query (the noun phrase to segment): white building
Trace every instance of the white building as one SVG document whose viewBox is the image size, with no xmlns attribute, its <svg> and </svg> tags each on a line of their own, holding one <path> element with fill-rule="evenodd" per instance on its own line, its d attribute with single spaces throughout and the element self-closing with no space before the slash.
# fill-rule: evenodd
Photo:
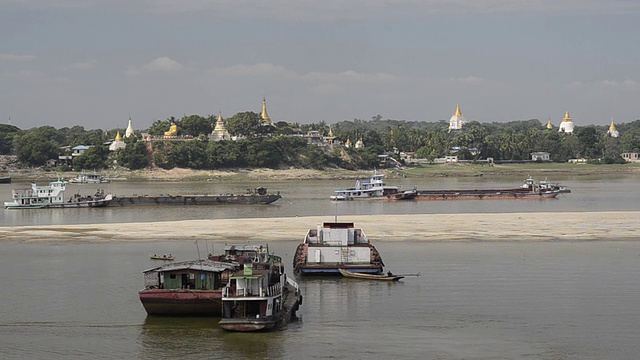
<svg viewBox="0 0 640 360">
<path fill-rule="evenodd" d="M 215 126 L 215 127 L 210 136 L 210 140 L 214 141 L 231 140 L 231 136 L 224 124 L 223 119 L 221 115 L 221 113 L 220 112 Z"/>
<path fill-rule="evenodd" d="M 118 131 L 116 136 L 113 142 L 109 145 L 109 149 L 110 151 L 114 151 L 125 148 L 126 146 L 119 131 Z"/>
<path fill-rule="evenodd" d="M 574 124 L 570 116 L 568 111 L 567 111 L 564 118 L 562 120 L 561 124 L 560 124 L 558 132 L 573 133 L 574 128 Z"/>
<path fill-rule="evenodd" d="M 127 128 L 125 132 L 125 137 L 129 137 L 135 135 L 134 130 L 132 126 L 132 120 L 130 115 L 128 122 L 128 124 Z"/>
<path fill-rule="evenodd" d="M 457 105 L 456 110 L 453 116 L 450 118 L 449 131 L 454 130 L 460 130 L 465 123 L 467 122 L 465 117 L 464 116 L 461 112 L 459 105 Z"/>
<path fill-rule="evenodd" d="M 531 160 L 534 161 L 550 161 L 550 153 L 546 152 L 533 152 L 535 153 L 531 153 Z"/>
</svg>

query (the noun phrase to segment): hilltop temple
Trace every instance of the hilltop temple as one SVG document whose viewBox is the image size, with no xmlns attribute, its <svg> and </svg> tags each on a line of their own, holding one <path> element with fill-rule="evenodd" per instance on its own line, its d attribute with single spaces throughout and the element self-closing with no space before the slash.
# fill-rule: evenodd
<svg viewBox="0 0 640 360">
<path fill-rule="evenodd" d="M 548 121 L 548 122 L 546 126 L 546 127 L 548 130 L 552 130 L 553 128 L 553 126 L 550 117 Z"/>
<path fill-rule="evenodd" d="M 128 122 L 128 125 L 125 132 L 125 137 L 129 137 L 135 135 L 134 130 L 132 126 L 132 120 L 130 115 Z"/>
<path fill-rule="evenodd" d="M 467 122 L 466 119 L 461 112 L 459 105 L 457 105 L 456 110 L 453 116 L 450 118 L 449 131 L 462 129 L 462 126 Z"/>
<path fill-rule="evenodd" d="M 118 131 L 116 136 L 114 140 L 109 146 L 109 150 L 111 151 L 115 151 L 126 147 L 126 145 L 121 136 L 120 131 Z"/>
<path fill-rule="evenodd" d="M 617 137 L 619 136 L 619 132 L 617 131 L 615 127 L 613 118 L 612 117 L 611 122 L 608 132 L 607 130 L 607 135 L 611 136 L 612 137 Z"/>
<path fill-rule="evenodd" d="M 225 127 L 221 114 L 220 112 L 215 126 L 209 138 L 213 141 L 231 140 L 231 135 Z"/>
<path fill-rule="evenodd" d="M 262 124 L 263 125 L 275 126 L 274 122 L 272 121 L 267 113 L 266 104 L 266 100 L 263 96 L 262 114 L 261 112 Z"/>
<path fill-rule="evenodd" d="M 565 117 L 562 120 L 561 124 L 560 124 L 558 132 L 573 133 L 574 128 L 574 124 L 569 114 L 569 111 L 566 111 Z"/>
</svg>

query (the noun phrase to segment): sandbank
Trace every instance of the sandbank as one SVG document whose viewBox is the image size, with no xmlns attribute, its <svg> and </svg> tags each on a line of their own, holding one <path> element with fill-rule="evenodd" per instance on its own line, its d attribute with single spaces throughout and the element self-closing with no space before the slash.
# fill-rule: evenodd
<svg viewBox="0 0 640 360">
<path fill-rule="evenodd" d="M 638 238 L 637 222 L 640 217 L 640 211 L 608 212 L 501 213 L 475 214 L 368 215 L 339 217 L 339 221 L 354 222 L 356 227 L 362 228 L 373 241 L 387 242 L 408 241 L 557 241 L 634 240 Z M 70 241 L 91 242 L 114 241 L 187 241 L 202 240 L 226 242 L 243 242 L 248 241 L 260 243 L 288 240 L 301 241 L 309 228 L 313 228 L 325 221 L 333 221 L 334 217 L 307 217 L 195 220 L 152 222 L 65 225 L 0 227 L 0 239 L 7 241 L 29 242 L 46 241 Z"/>
</svg>

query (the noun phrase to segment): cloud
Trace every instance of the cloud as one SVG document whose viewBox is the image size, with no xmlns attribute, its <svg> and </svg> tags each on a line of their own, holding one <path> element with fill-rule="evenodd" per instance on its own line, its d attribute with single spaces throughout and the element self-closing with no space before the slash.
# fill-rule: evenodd
<svg viewBox="0 0 640 360">
<path fill-rule="evenodd" d="M 455 0 L 326 0 L 322 1 L 312 0 L 275 0 L 259 2 L 244 0 L 144 0 L 140 1 L 122 0 L 112 0 L 108 1 L 91 0 L 5 0 L 0 9 L 4 6 L 19 5 L 33 9 L 64 8 L 92 8 L 114 12 L 141 13 L 163 15 L 200 14 L 222 20 L 245 19 L 258 19 L 315 22 L 330 22 L 341 20 L 387 19 L 411 16 L 417 18 L 422 18 L 438 15 L 483 14 L 537 14 L 541 13 L 554 14 L 562 13 L 581 14 L 619 14 L 640 13 L 640 2 L 627 0 Z"/>
<path fill-rule="evenodd" d="M 7 54 L 0 54 L 0 62 L 26 62 L 31 61 L 35 59 L 35 55 L 27 55 Z"/>
<path fill-rule="evenodd" d="M 250 77 L 263 76 L 278 76 L 297 77 L 296 73 L 281 66 L 267 63 L 260 63 L 252 65 L 235 65 L 230 67 L 214 69 L 208 72 L 218 75 L 238 77 L 242 77 L 246 76 Z"/>
<path fill-rule="evenodd" d="M 183 70 L 185 67 L 178 62 L 167 57 L 160 57 L 142 66 L 141 65 L 141 69 L 148 71 L 167 72 L 175 72 Z"/>
<path fill-rule="evenodd" d="M 614 80 L 610 80 L 609 79 L 605 80 L 592 82 L 588 82 L 574 81 L 567 85 L 569 88 L 576 89 L 595 88 L 634 89 L 638 87 L 638 82 L 632 79 L 626 79 L 622 81 Z"/>
<path fill-rule="evenodd" d="M 455 82 L 463 83 L 468 84 L 475 84 L 483 82 L 485 80 L 479 77 L 472 76 L 468 76 L 466 77 L 455 78 L 451 78 L 448 80 Z"/>
<path fill-rule="evenodd" d="M 61 69 L 64 71 L 69 70 L 89 70 L 94 68 L 95 66 L 95 62 L 93 59 L 92 61 L 82 62 L 73 63 L 62 67 Z"/>
</svg>

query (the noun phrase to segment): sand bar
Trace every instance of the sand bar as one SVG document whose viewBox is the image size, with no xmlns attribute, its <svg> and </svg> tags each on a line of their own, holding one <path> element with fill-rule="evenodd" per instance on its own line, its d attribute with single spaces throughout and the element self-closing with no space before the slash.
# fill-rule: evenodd
<svg viewBox="0 0 640 360">
<path fill-rule="evenodd" d="M 337 220 L 354 222 L 357 227 L 362 228 L 372 240 L 389 242 L 396 241 L 578 241 L 601 240 L 638 240 L 638 222 L 640 211 L 622 211 L 618 212 L 570 212 L 536 213 L 467 214 L 374 215 L 342 216 Z M 204 240 L 228 242 L 268 242 L 284 240 L 302 240 L 308 229 L 313 228 L 325 221 L 333 221 L 333 217 L 309 217 L 197 220 L 150 222 L 36 226 L 18 226 L 0 227 L 0 240 L 5 241 L 88 241 L 92 242 L 109 241 L 168 241 Z"/>
</svg>

